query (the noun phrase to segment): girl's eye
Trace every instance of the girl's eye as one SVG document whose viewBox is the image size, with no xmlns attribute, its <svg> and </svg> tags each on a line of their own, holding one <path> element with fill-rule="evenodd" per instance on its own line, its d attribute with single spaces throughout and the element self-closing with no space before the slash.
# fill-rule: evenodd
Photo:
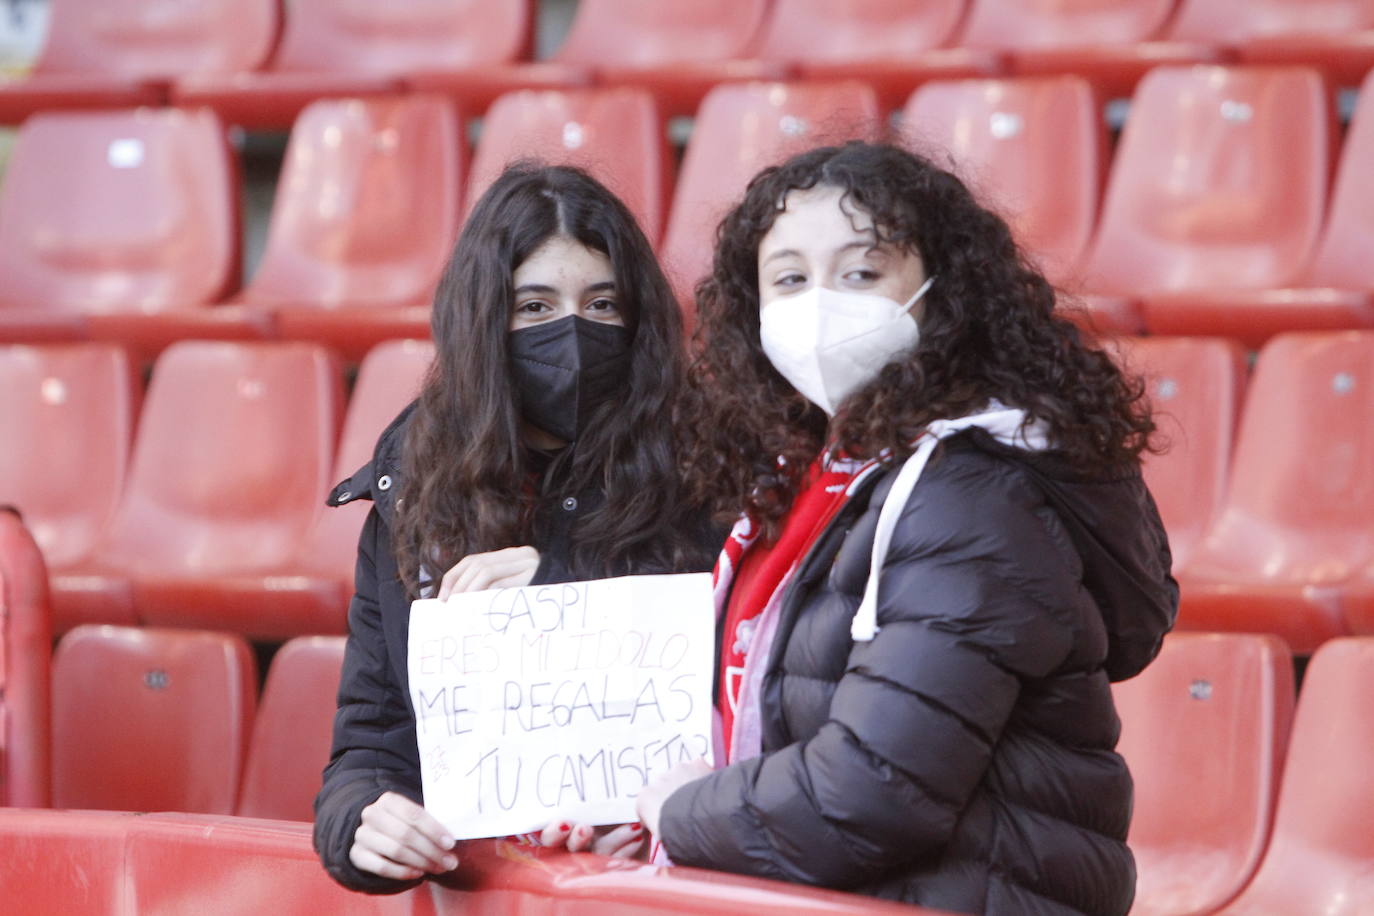
<svg viewBox="0 0 1374 916">
<path fill-rule="evenodd" d="M 587 305 L 588 311 L 614 311 L 618 308 L 615 300 L 603 297 L 594 300 Z"/>
<path fill-rule="evenodd" d="M 541 300 L 531 300 L 517 305 L 517 312 L 534 315 L 550 309 L 550 306 L 545 302 Z"/>
<path fill-rule="evenodd" d="M 843 277 L 851 282 L 862 283 L 870 283 L 875 282 L 880 279 L 881 275 L 876 271 L 868 268 L 859 268 L 847 272 Z"/>
<path fill-rule="evenodd" d="M 781 288 L 791 288 L 806 282 L 805 276 L 798 272 L 788 272 L 777 277 L 774 282 L 774 285 Z"/>
</svg>

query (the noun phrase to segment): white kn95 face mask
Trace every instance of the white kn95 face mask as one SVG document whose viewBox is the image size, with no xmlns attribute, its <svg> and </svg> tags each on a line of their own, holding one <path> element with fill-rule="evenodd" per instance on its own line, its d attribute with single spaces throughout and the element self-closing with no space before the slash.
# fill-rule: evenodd
<svg viewBox="0 0 1374 916">
<path fill-rule="evenodd" d="M 869 382 L 898 354 L 915 346 L 919 339 L 919 326 L 909 311 L 922 299 L 936 278 L 931 275 L 904 305 L 883 296 L 841 291 L 815 286 L 790 296 L 775 300 L 760 311 L 762 348 L 774 367 L 804 396 L 833 417 L 840 403 L 850 394 Z"/>
</svg>

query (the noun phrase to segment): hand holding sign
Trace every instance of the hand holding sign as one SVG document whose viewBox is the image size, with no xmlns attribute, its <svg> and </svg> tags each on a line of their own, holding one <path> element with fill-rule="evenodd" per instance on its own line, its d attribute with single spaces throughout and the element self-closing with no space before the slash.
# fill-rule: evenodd
<svg viewBox="0 0 1374 916">
<path fill-rule="evenodd" d="M 426 808 L 457 838 L 497 836 L 542 829 L 557 817 L 573 823 L 621 824 L 635 820 L 634 799 L 643 786 L 683 761 L 710 757 L 713 609 L 709 574 L 634 577 L 455 594 L 446 601 L 422 600 L 412 604 L 409 644 L 410 691 L 415 712 Z"/>
</svg>

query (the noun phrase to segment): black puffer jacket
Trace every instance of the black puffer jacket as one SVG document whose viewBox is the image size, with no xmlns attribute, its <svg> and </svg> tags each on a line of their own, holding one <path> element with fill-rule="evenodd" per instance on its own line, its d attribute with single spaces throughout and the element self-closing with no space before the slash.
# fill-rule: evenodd
<svg viewBox="0 0 1374 916">
<path fill-rule="evenodd" d="M 950 438 L 928 466 L 900 517 L 882 573 L 876 639 L 854 643 L 848 631 L 867 579 L 878 514 L 894 475 L 885 474 L 851 499 L 805 557 L 786 595 L 763 686 L 763 753 L 677 790 L 664 805 L 659 830 L 675 862 L 859 892 L 958 912 L 996 914 L 1125 914 L 1134 898 L 1134 862 L 1125 842 L 1132 806 L 1132 781 L 1115 749 L 1119 728 L 1108 681 L 1133 676 L 1152 659 L 1175 616 L 1178 596 L 1165 535 L 1151 498 L 1137 473 L 1091 482 L 1073 474 L 1051 454 L 1030 455 L 1000 445 L 981 429 Z"/>
<path fill-rule="evenodd" d="M 362 498 L 375 502 L 361 530 L 354 593 L 349 610 L 349 635 L 340 683 L 331 755 L 315 805 L 314 845 L 327 871 L 343 886 L 376 894 L 400 891 L 419 883 L 384 878 L 355 869 L 348 856 L 363 810 L 386 791 L 394 791 L 422 804 L 421 779 L 413 711 L 408 691 L 407 646 L 410 600 L 399 578 L 389 530 L 399 486 L 404 428 L 413 406 L 402 413 L 381 436 L 372 461 L 334 489 L 328 502 L 337 506 Z M 579 521 L 604 503 L 604 493 L 549 492 L 535 512 L 534 543 L 542 558 L 532 584 L 568 581 L 573 578 L 569 563 L 573 534 Z M 702 515 L 684 519 L 698 544 L 699 562 L 693 571 L 709 569 L 725 536 Z"/>
</svg>

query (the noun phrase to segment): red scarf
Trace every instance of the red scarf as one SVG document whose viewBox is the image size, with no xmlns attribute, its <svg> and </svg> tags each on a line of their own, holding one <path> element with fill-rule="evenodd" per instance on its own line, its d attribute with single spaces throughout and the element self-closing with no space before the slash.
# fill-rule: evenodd
<svg viewBox="0 0 1374 916">
<path fill-rule="evenodd" d="M 735 571 L 723 622 L 721 655 L 719 708 L 721 712 L 725 749 L 728 756 L 742 681 L 741 677 L 758 618 L 778 589 L 790 578 L 789 574 L 844 504 L 847 488 L 858 470 L 845 461 L 839 469 L 822 470 L 819 459 L 808 471 L 803 489 L 798 493 L 785 519 L 778 539 L 770 544 L 754 543 L 741 546 L 732 539 L 727 545 L 727 554 L 737 547 L 741 555 L 729 557 Z"/>
</svg>

